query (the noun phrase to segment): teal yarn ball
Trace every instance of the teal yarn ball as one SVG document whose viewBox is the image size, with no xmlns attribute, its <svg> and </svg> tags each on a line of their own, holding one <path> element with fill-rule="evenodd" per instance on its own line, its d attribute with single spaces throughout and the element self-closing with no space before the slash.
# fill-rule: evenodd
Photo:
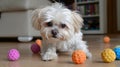
<svg viewBox="0 0 120 67">
<path fill-rule="evenodd" d="M 114 51 L 116 55 L 116 60 L 120 60 L 120 47 L 116 47 L 115 49 L 114 47 Z"/>
</svg>

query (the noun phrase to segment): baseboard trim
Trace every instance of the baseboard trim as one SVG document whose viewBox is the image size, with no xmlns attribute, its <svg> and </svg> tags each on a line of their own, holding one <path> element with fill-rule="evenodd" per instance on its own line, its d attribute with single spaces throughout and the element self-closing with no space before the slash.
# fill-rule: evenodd
<svg viewBox="0 0 120 67">
<path fill-rule="evenodd" d="M 17 37 L 0 37 L 0 42 L 18 42 Z"/>
<path fill-rule="evenodd" d="M 19 42 L 17 37 L 0 37 L 0 42 Z M 42 37 L 33 37 L 32 41 L 35 41 L 37 39 L 41 39 L 42 41 Z"/>
</svg>

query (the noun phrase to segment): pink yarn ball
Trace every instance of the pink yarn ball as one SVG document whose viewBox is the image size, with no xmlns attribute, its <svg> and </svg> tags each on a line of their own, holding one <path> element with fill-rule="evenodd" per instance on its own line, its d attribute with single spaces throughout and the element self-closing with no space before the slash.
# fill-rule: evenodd
<svg viewBox="0 0 120 67">
<path fill-rule="evenodd" d="M 12 49 L 8 51 L 8 57 L 7 55 L 8 59 L 8 60 L 13 61 L 18 60 L 20 56 L 20 54 L 18 50 L 16 49 Z"/>
<path fill-rule="evenodd" d="M 40 47 L 36 44 L 32 44 L 31 47 L 31 49 L 33 53 L 37 53 L 40 52 Z"/>
</svg>

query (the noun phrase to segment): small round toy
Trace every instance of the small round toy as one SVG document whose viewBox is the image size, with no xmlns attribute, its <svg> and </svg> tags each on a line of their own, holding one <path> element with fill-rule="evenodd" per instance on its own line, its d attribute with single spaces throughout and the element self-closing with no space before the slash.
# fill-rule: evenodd
<svg viewBox="0 0 120 67">
<path fill-rule="evenodd" d="M 8 60 L 13 61 L 18 60 L 20 56 L 20 54 L 18 50 L 16 49 L 10 49 L 8 52 L 8 56 L 7 54 Z"/>
<path fill-rule="evenodd" d="M 40 52 L 40 46 L 36 44 L 32 44 L 31 47 L 32 52 L 35 53 L 36 53 Z"/>
<path fill-rule="evenodd" d="M 38 39 L 34 42 L 38 45 L 41 46 L 41 42 L 42 43 L 40 39 Z"/>
<path fill-rule="evenodd" d="M 116 55 L 116 60 L 120 60 L 120 47 L 116 47 L 115 49 L 114 47 L 114 51 Z"/>
<path fill-rule="evenodd" d="M 101 56 L 104 62 L 109 63 L 115 61 L 116 57 L 115 53 L 112 49 L 108 48 L 104 50 L 101 54 Z"/>
<path fill-rule="evenodd" d="M 81 50 L 75 50 L 72 54 L 72 61 L 77 64 L 81 64 L 85 62 L 86 60 L 86 54 Z"/>
<path fill-rule="evenodd" d="M 107 36 L 105 36 L 103 40 L 105 44 L 106 43 L 109 43 L 110 42 L 110 38 Z"/>
</svg>

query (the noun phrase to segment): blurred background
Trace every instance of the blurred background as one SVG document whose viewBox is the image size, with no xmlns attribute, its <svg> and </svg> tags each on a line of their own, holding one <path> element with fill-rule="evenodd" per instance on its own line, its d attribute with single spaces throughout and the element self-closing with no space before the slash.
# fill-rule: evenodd
<svg viewBox="0 0 120 67">
<path fill-rule="evenodd" d="M 77 10 L 82 16 L 84 20 L 84 25 L 82 29 L 82 32 L 87 35 L 90 34 L 95 35 L 102 34 L 100 35 L 109 34 L 119 34 L 120 32 L 120 6 L 120 0 L 0 0 L 0 40 L 3 40 L 3 38 L 17 38 L 18 40 L 21 39 L 32 40 L 33 38 L 40 37 L 39 31 L 35 30 L 32 26 L 32 24 L 31 19 L 33 10 L 35 10 L 37 8 L 42 8 L 46 6 L 50 5 L 55 2 L 59 2 L 64 4 L 65 6 L 71 10 Z"/>
</svg>

